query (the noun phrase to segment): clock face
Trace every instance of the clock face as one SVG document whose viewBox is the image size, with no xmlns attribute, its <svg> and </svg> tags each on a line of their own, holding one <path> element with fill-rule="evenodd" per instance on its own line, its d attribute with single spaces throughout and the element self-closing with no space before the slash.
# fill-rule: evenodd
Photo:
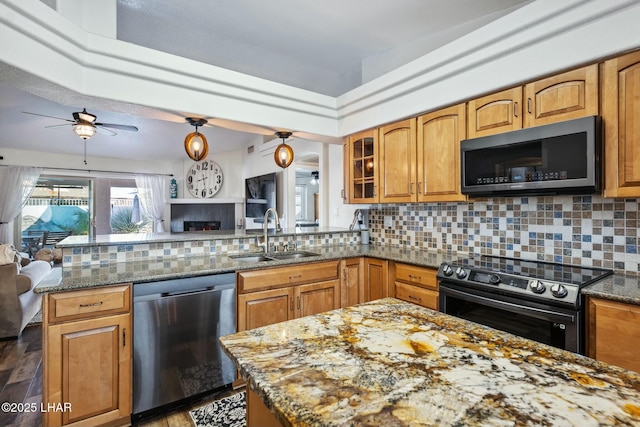
<svg viewBox="0 0 640 427">
<path fill-rule="evenodd" d="M 186 187 L 192 195 L 198 198 L 209 198 L 214 196 L 221 188 L 223 181 L 223 175 L 221 167 L 215 162 L 211 160 L 205 160 L 194 163 L 190 168 L 186 176 Z"/>
</svg>

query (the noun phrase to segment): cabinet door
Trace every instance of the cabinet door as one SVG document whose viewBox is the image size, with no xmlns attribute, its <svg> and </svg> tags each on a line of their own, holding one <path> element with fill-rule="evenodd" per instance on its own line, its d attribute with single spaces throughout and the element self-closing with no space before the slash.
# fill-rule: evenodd
<svg viewBox="0 0 640 427">
<path fill-rule="evenodd" d="M 293 318 L 294 310 L 294 293 L 292 287 L 261 291 L 238 295 L 238 331 L 242 331 L 256 328 L 288 320 Z"/>
<path fill-rule="evenodd" d="M 340 304 L 340 282 L 338 279 L 324 282 L 295 286 L 295 297 L 296 301 L 295 314 L 295 318 L 326 312 L 338 308 Z"/>
<path fill-rule="evenodd" d="M 58 403 L 71 405 L 72 411 L 44 413 L 44 426 L 59 426 L 74 423 L 79 426 L 89 426 L 100 425 L 131 417 L 131 314 L 123 314 L 79 321 L 50 325 L 46 328 L 45 343 L 45 363 L 43 373 L 43 401 L 49 404 Z"/>
<path fill-rule="evenodd" d="M 418 201 L 428 202 L 441 201 L 455 201 L 466 200 L 466 196 L 461 194 L 460 175 L 460 141 L 466 137 L 466 107 L 464 103 L 418 117 L 417 132 L 417 153 L 418 157 L 417 168 L 417 181 Z"/>
<path fill-rule="evenodd" d="M 416 171 L 416 119 L 410 119 L 386 126 L 379 129 L 380 173 L 379 179 L 380 185 L 380 202 L 411 202 L 417 200 L 415 185 Z"/>
<path fill-rule="evenodd" d="M 519 86 L 514 88 L 506 90 L 475 99 L 468 102 L 468 138 L 474 138 L 506 132 L 522 128 L 522 88 Z"/>
<path fill-rule="evenodd" d="M 349 156 L 345 158 L 349 165 L 345 167 L 345 171 L 348 175 L 348 188 L 346 192 L 348 197 L 349 203 L 372 203 L 378 201 L 378 133 L 376 129 L 364 131 L 349 137 Z"/>
<path fill-rule="evenodd" d="M 619 366 L 633 371 L 640 372 L 640 360 L 637 353 L 640 336 L 640 306 L 593 298 L 588 298 L 587 317 L 588 324 L 587 329 L 588 339 L 587 344 L 588 356 L 600 361 Z"/>
<path fill-rule="evenodd" d="M 583 117 L 597 115 L 599 107 L 598 94 L 598 63 L 593 65 L 560 74 L 525 85 L 524 89 L 525 103 L 524 127 L 530 127 Z"/>
<path fill-rule="evenodd" d="M 369 258 L 365 258 L 365 277 L 366 301 L 370 301 L 387 297 L 389 296 L 388 281 L 388 262 L 384 260 Z"/>
<path fill-rule="evenodd" d="M 640 50 L 632 53 L 606 61 L 603 67 L 603 118 L 605 138 L 605 148 L 604 152 L 605 166 L 605 197 L 640 197 Z"/>
<path fill-rule="evenodd" d="M 364 286 L 364 258 L 349 258 L 341 261 L 341 289 L 340 293 L 341 297 L 341 307 L 347 307 L 365 302 L 366 298 Z"/>
<path fill-rule="evenodd" d="M 397 281 L 394 283 L 395 287 L 395 297 L 399 299 L 426 307 L 434 310 L 438 310 L 439 292 L 412 285 Z"/>
</svg>

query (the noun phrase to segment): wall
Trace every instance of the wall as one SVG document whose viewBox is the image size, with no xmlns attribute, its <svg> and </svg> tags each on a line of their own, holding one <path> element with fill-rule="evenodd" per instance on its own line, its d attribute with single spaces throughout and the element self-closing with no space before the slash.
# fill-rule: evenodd
<svg viewBox="0 0 640 427">
<path fill-rule="evenodd" d="M 587 196 L 574 196 L 499 198 L 459 203 L 371 205 L 369 220 L 372 238 L 376 244 L 383 244 L 457 252 L 515 257 L 586 266 L 602 267 L 625 273 L 637 275 L 639 271 L 638 242 L 638 215 L 640 204 L 638 200 L 603 199 L 600 195 Z M 384 216 L 392 216 L 392 228 L 384 228 Z M 429 222 L 433 220 L 433 228 L 428 228 Z"/>
</svg>

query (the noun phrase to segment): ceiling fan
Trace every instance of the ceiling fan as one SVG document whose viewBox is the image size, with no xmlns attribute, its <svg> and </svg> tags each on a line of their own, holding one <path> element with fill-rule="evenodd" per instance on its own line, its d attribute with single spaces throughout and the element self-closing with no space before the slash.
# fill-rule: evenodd
<svg viewBox="0 0 640 427">
<path fill-rule="evenodd" d="M 138 131 L 137 127 L 129 125 L 96 122 L 97 116 L 89 113 L 84 108 L 82 112 L 72 112 L 73 120 L 25 111 L 23 113 L 65 121 L 69 123 L 55 125 L 45 126 L 45 128 L 55 128 L 67 126 L 72 126 L 74 133 L 79 137 L 86 141 L 86 139 L 91 138 L 97 131 L 110 136 L 114 136 L 118 133 L 110 129 L 130 131 Z"/>
</svg>

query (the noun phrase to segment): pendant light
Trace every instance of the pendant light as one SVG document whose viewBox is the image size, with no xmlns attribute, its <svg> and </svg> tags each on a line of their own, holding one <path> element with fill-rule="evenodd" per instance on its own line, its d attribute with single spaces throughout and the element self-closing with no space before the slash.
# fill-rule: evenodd
<svg viewBox="0 0 640 427">
<path fill-rule="evenodd" d="M 198 132 L 198 127 L 207 124 L 207 119 L 199 119 L 188 117 L 186 119 L 190 124 L 196 128 L 195 132 L 189 133 L 185 138 L 184 144 L 186 152 L 191 159 L 198 161 L 205 159 L 208 153 L 208 145 L 206 137 L 202 134 Z"/>
<path fill-rule="evenodd" d="M 283 169 L 288 167 L 292 162 L 294 158 L 294 154 L 293 150 L 290 146 L 285 143 L 285 140 L 293 134 L 291 132 L 283 131 L 279 131 L 274 134 L 279 138 L 282 138 L 282 143 L 275 149 L 274 156 L 275 163 Z"/>
</svg>

